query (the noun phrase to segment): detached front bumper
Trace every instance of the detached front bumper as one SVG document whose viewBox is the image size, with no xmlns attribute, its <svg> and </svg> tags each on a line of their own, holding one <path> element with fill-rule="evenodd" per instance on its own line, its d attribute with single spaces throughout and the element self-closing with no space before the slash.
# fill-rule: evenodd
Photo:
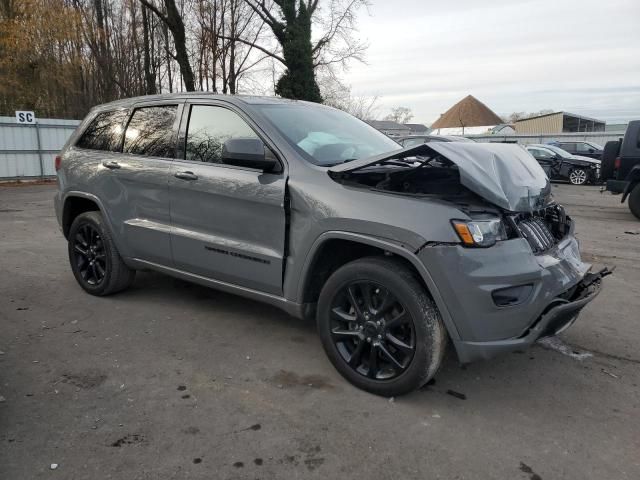
<svg viewBox="0 0 640 480">
<path fill-rule="evenodd" d="M 442 303 L 443 316 L 460 361 L 464 363 L 489 358 L 501 353 L 525 348 L 541 337 L 554 335 L 572 324 L 584 306 L 596 297 L 600 290 L 601 279 L 611 271 L 605 269 L 591 274 L 591 265 L 581 261 L 577 241 L 571 232 L 551 250 L 534 256 L 528 243 L 523 239 L 503 241 L 488 249 L 475 249 L 458 246 L 440 246 L 422 249 L 419 255 L 437 287 Z"/>
</svg>

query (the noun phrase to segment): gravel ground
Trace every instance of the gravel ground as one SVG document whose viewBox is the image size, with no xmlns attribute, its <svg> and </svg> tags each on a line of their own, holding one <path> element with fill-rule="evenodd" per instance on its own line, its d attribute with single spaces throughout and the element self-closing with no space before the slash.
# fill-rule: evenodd
<svg viewBox="0 0 640 480">
<path fill-rule="evenodd" d="M 603 291 L 557 343 L 462 367 L 449 355 L 432 386 L 392 401 L 359 391 L 343 381 L 326 359 L 312 325 L 297 321 L 274 308 L 157 274 L 141 272 L 131 290 L 109 298 L 93 298 L 78 288 L 68 266 L 65 243 L 52 212 L 53 186 L 0 187 L 0 478 L 9 480 L 40 479 L 310 479 L 314 478 L 427 479 L 640 479 L 640 330 L 640 225 L 618 198 L 600 194 L 597 187 L 554 186 L 556 196 L 576 219 L 585 259 L 618 267 L 614 275 L 607 278 Z"/>
</svg>

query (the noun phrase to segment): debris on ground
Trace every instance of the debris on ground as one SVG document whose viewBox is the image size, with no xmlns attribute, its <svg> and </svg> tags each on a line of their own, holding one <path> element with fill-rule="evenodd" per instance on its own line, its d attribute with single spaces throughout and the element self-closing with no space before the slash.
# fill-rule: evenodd
<svg viewBox="0 0 640 480">
<path fill-rule="evenodd" d="M 556 336 L 546 337 L 538 340 L 538 343 L 545 348 L 556 351 L 562 354 L 581 361 L 594 356 L 592 353 L 574 348 L 564 342 L 563 340 Z"/>
<path fill-rule="evenodd" d="M 623 233 L 633 235 L 640 235 L 640 231 L 634 231 L 636 232 L 630 231 L 626 231 Z"/>
<path fill-rule="evenodd" d="M 388 401 L 390 402 L 388 403 L 393 403 L 395 402 L 395 398 L 394 397 L 390 397 Z"/>
<path fill-rule="evenodd" d="M 466 400 L 467 396 L 464 394 L 450 389 L 446 391 L 447 394 L 460 399 L 462 400 Z"/>
<path fill-rule="evenodd" d="M 53 463 L 50 465 L 50 469 L 53 470 L 57 469 L 59 465 L 57 463 Z"/>
<path fill-rule="evenodd" d="M 4 398 L 1 394 L 0 397 L 0 403 L 6 402 L 5 396 Z"/>
<path fill-rule="evenodd" d="M 612 377 L 613 378 L 617 379 L 621 378 L 617 375 L 604 369 L 601 369 L 602 373 L 606 374 L 607 375 Z"/>
</svg>

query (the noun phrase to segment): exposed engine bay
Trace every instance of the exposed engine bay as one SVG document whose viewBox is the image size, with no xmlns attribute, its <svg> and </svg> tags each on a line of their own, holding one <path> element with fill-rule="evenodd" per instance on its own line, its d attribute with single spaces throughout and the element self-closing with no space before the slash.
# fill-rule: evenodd
<svg viewBox="0 0 640 480">
<path fill-rule="evenodd" d="M 429 156 L 411 157 L 386 161 L 386 162 L 342 174 L 334 179 L 345 185 L 367 187 L 376 190 L 406 195 L 422 196 L 444 200 L 455 204 L 467 213 L 478 212 L 500 214 L 502 210 L 488 202 L 463 185 L 460 180 L 460 174 L 458 166 L 439 154 Z"/>
<path fill-rule="evenodd" d="M 387 192 L 436 198 L 456 204 L 463 211 L 473 218 L 479 215 L 492 214 L 503 218 L 507 238 L 524 238 L 530 245 L 534 253 L 541 254 L 551 249 L 570 232 L 572 220 L 565 214 L 563 207 L 552 202 L 549 196 L 545 196 L 545 202 L 532 203 L 526 198 L 520 199 L 519 204 L 527 206 L 526 210 L 516 211 L 492 203 L 488 197 L 480 195 L 481 189 L 472 189 L 475 185 L 465 186 L 461 178 L 462 167 L 434 149 L 422 149 L 418 155 L 406 156 L 406 152 L 399 152 L 396 156 L 367 164 L 361 167 L 330 174 L 335 180 L 346 185 L 364 187 Z M 483 174 L 492 173 L 500 180 L 500 172 L 487 169 Z M 500 182 L 493 182 L 499 187 Z"/>
</svg>

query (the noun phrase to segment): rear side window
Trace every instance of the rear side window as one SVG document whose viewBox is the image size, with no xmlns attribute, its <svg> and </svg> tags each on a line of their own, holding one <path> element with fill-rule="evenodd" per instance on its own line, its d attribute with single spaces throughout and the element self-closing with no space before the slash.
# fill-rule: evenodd
<svg viewBox="0 0 640 480">
<path fill-rule="evenodd" d="M 101 113 L 97 115 L 84 132 L 76 144 L 76 147 L 88 149 L 108 151 L 120 151 L 122 140 L 123 126 L 128 116 L 128 110 L 116 110 Z"/>
<path fill-rule="evenodd" d="M 259 138 L 248 124 L 236 113 L 226 108 L 216 106 L 194 105 L 191 109 L 187 131 L 186 146 L 186 160 L 213 163 L 221 163 L 223 145 L 226 140 L 234 138 Z"/>
<path fill-rule="evenodd" d="M 149 156 L 171 158 L 175 158 L 175 141 L 174 126 L 177 110 L 177 105 L 164 105 L 160 106 L 144 107 L 135 110 L 126 129 L 123 152 L 128 153 Z"/>
</svg>

